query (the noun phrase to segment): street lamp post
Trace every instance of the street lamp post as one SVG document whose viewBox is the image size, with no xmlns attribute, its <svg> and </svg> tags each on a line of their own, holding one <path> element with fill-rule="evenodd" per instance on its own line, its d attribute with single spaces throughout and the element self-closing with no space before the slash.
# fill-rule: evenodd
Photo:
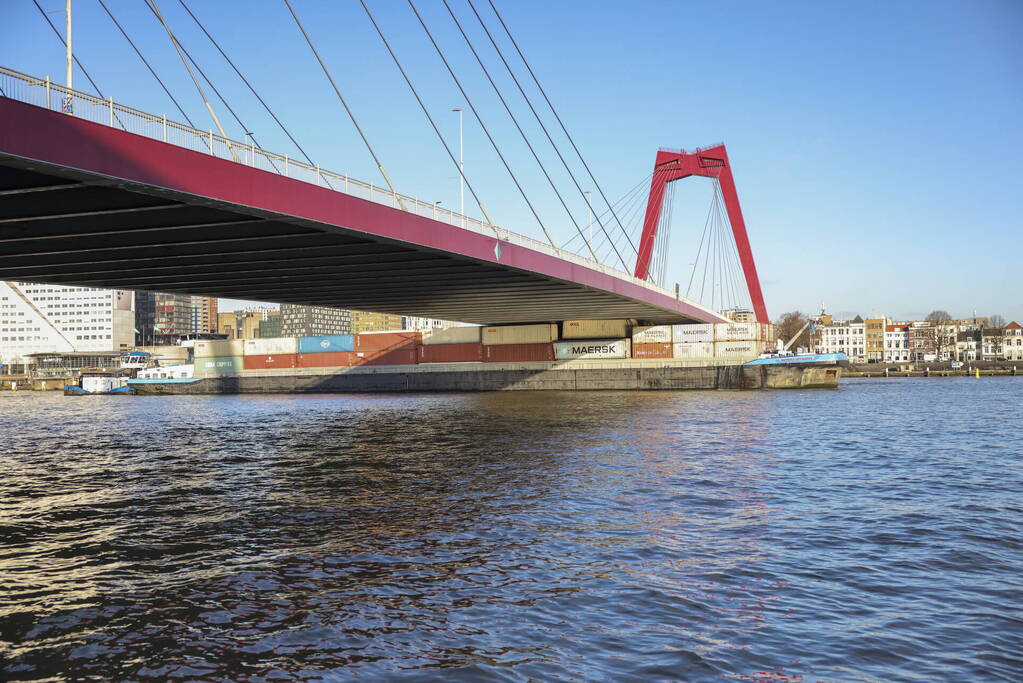
<svg viewBox="0 0 1023 683">
<path fill-rule="evenodd" d="M 462 217 L 463 228 L 464 226 L 464 156 L 463 133 L 463 110 L 460 108 L 453 108 L 452 111 L 458 113 L 459 123 L 459 162 L 460 208 L 459 212 Z"/>
</svg>

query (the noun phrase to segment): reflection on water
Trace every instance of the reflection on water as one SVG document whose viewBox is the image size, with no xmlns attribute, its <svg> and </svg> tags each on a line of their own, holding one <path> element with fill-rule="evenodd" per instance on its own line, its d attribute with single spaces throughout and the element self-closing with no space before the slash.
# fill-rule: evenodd
<svg viewBox="0 0 1023 683">
<path fill-rule="evenodd" d="M 68 397 L 26 394 L 0 394 L 4 449 L 0 487 L 0 642 L 7 679 L 201 679 L 378 678 L 640 680 L 1013 680 L 1020 669 L 1021 475 L 1017 430 L 1023 381 L 1011 378 L 851 382 L 839 392 L 654 392 L 512 393 L 393 396 Z"/>
</svg>

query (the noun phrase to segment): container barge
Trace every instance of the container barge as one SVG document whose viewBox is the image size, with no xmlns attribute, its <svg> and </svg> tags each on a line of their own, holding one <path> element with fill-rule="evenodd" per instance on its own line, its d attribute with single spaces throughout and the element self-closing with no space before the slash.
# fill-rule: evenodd
<svg viewBox="0 0 1023 683">
<path fill-rule="evenodd" d="M 821 359 L 807 356 L 791 362 L 747 364 L 758 358 L 773 340 L 771 326 L 752 323 L 728 324 L 641 326 L 625 320 L 592 320 L 528 325 L 450 328 L 423 332 L 391 332 L 245 340 L 197 341 L 194 350 L 194 376 L 133 379 L 128 383 L 138 394 L 304 393 L 325 392 L 431 392 L 533 390 L 641 390 L 837 388 L 842 364 L 836 359 Z"/>
</svg>

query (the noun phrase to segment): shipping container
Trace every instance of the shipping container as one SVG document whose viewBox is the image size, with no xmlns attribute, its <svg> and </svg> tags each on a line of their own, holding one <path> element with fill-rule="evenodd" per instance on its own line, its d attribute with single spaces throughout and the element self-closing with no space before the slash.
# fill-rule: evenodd
<svg viewBox="0 0 1023 683">
<path fill-rule="evenodd" d="M 348 334 L 335 334 L 333 335 L 322 335 L 302 337 L 298 339 L 298 352 L 301 354 L 324 353 L 329 352 L 351 352 L 355 350 L 354 345 L 354 335 Z"/>
<path fill-rule="evenodd" d="M 243 340 L 196 340 L 194 346 L 194 355 L 196 358 L 203 357 L 223 357 L 240 356 L 244 355 L 244 349 Z"/>
<path fill-rule="evenodd" d="M 484 345 L 516 345 L 550 343 L 558 339 L 558 324 L 535 324 L 533 325 L 496 326 L 482 328 L 481 338 Z"/>
<path fill-rule="evenodd" d="M 581 359 L 585 358 L 620 359 L 629 358 L 630 339 L 623 339 L 585 340 L 561 341 L 553 343 L 556 360 Z"/>
<path fill-rule="evenodd" d="M 762 341 L 760 326 L 758 323 L 722 323 L 714 325 L 714 342 L 740 341 Z"/>
<path fill-rule="evenodd" d="M 407 348 L 403 349 L 395 349 L 375 351 L 355 352 L 352 358 L 352 366 L 371 365 L 413 365 L 417 364 L 417 350 L 414 348 Z"/>
<path fill-rule="evenodd" d="M 402 331 L 396 332 L 362 333 L 355 336 L 355 352 L 367 353 L 383 351 L 409 350 L 413 351 L 419 346 L 422 335 L 419 331 Z"/>
<path fill-rule="evenodd" d="M 244 370 L 257 370 L 283 368 L 296 368 L 298 354 L 268 354 L 266 355 L 248 355 L 244 356 Z"/>
<path fill-rule="evenodd" d="M 622 338 L 628 336 L 628 320 L 619 319 L 611 320 L 567 320 L 562 323 L 562 339 L 603 339 Z"/>
<path fill-rule="evenodd" d="M 672 326 L 672 341 L 675 343 L 688 343 L 705 342 L 710 343 L 714 341 L 714 324 L 678 324 Z"/>
<path fill-rule="evenodd" d="M 632 358 L 637 359 L 669 359 L 673 357 L 673 347 L 672 343 L 632 343 Z M 670 326 L 665 326 L 667 327 L 670 333 Z"/>
<path fill-rule="evenodd" d="M 484 350 L 484 362 L 517 362 L 554 361 L 553 343 L 524 343 L 522 344 L 486 344 Z"/>
<path fill-rule="evenodd" d="M 297 367 L 302 368 L 345 367 L 353 365 L 354 352 L 344 352 L 330 351 L 316 353 L 298 354 Z"/>
<path fill-rule="evenodd" d="M 223 373 L 232 373 L 241 371 L 244 367 L 243 360 L 243 356 L 205 357 L 195 358 L 194 370 L 195 376 L 211 376 Z"/>
<path fill-rule="evenodd" d="M 427 330 L 422 333 L 422 345 L 430 345 L 467 344 L 480 343 L 481 327 L 477 326 L 465 326 L 463 327 L 454 327 L 441 329 Z"/>
<path fill-rule="evenodd" d="M 420 346 L 418 350 L 418 363 L 478 362 L 483 362 L 483 344 L 478 343 L 454 343 Z"/>
<path fill-rule="evenodd" d="M 713 343 L 709 342 L 681 342 L 679 343 L 674 343 L 672 352 L 673 358 L 679 359 L 696 360 L 709 360 L 714 358 L 715 349 Z"/>
<path fill-rule="evenodd" d="M 739 362 L 743 362 L 756 359 L 763 352 L 764 346 L 764 342 L 757 340 L 743 340 L 739 341 L 717 342 L 714 345 L 714 351 L 715 357 L 719 360 L 733 360 Z"/>
<path fill-rule="evenodd" d="M 283 355 L 293 355 L 298 353 L 298 339 L 294 337 L 280 337 L 276 338 L 254 339 L 244 340 L 244 355 L 248 356 Z"/>
<path fill-rule="evenodd" d="M 634 327 L 632 338 L 634 344 L 670 344 L 673 340 L 673 331 L 671 325 L 661 325 L 657 326 Z"/>
</svg>

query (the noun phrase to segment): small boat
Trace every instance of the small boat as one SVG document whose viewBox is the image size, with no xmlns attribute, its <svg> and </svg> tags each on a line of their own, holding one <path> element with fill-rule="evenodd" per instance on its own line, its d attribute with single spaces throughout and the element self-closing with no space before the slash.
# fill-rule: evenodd
<svg viewBox="0 0 1023 683">
<path fill-rule="evenodd" d="M 64 396 L 103 395 L 110 395 L 133 394 L 134 390 L 127 385 L 127 379 L 118 372 L 109 371 L 82 371 L 78 385 L 66 385 L 64 389 Z"/>
</svg>

